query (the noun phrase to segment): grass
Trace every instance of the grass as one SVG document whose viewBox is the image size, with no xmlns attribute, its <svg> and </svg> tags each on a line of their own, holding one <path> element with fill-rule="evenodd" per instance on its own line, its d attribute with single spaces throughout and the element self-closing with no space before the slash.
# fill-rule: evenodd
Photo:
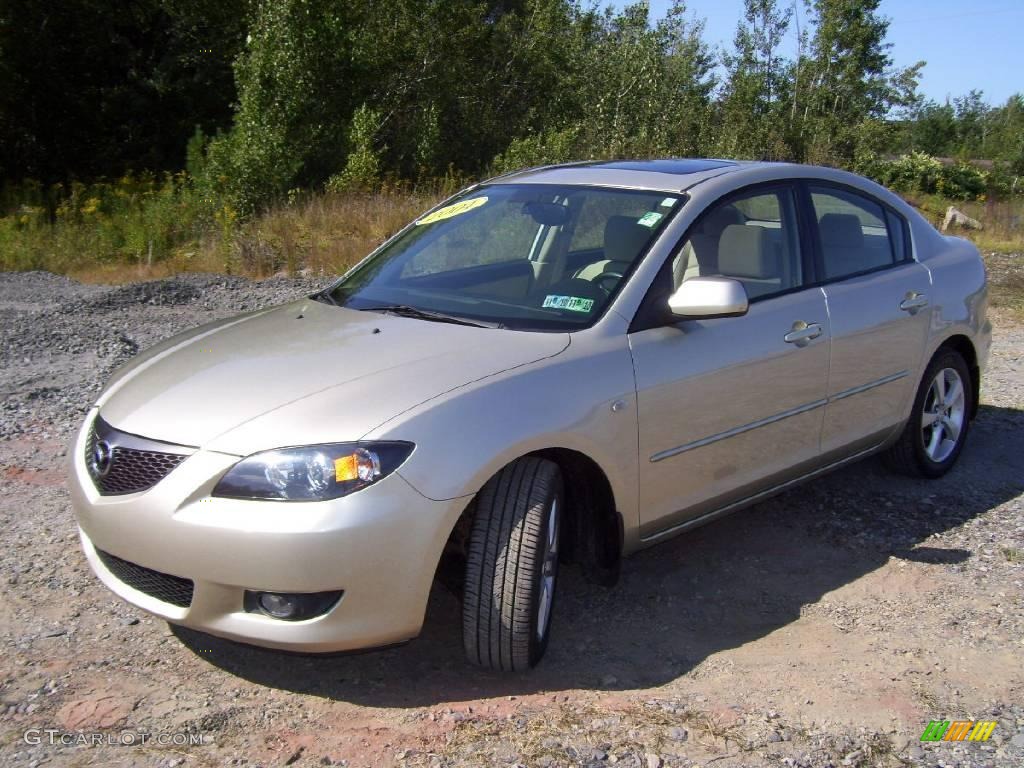
<svg viewBox="0 0 1024 768">
<path fill-rule="evenodd" d="M 44 189 L 37 185 L 0 189 L 0 271 L 46 270 L 87 282 L 120 283 L 159 278 L 185 272 L 204 272 L 238 274 L 258 279 L 282 273 L 338 274 L 355 263 L 401 227 L 454 191 L 450 178 L 419 187 L 389 185 L 374 193 L 329 193 L 298 195 L 250 220 L 241 221 L 228 203 L 204 200 L 182 174 L 160 178 L 127 176 L 115 181 Z"/>
<path fill-rule="evenodd" d="M 238 274 L 258 279 L 278 274 L 311 273 L 329 275 L 341 273 L 413 218 L 455 190 L 455 179 L 444 179 L 423 186 L 389 185 L 371 194 L 343 193 L 300 194 L 252 219 L 241 222 L 228 204 L 203 198 L 184 174 L 155 177 L 151 175 L 128 176 L 112 181 L 45 188 L 31 184 L 0 188 L 0 270 L 43 269 L 93 283 L 121 283 L 166 277 L 186 271 Z M 937 226 L 951 203 L 983 224 L 982 231 L 957 231 L 973 240 L 987 257 L 992 281 L 993 305 L 1024 315 L 1024 272 L 1020 263 L 1024 248 L 1024 197 L 1005 201 L 955 202 L 934 196 L 920 196 L 908 199 Z"/>
<path fill-rule="evenodd" d="M 982 252 L 1024 253 L 1024 198 L 1019 197 L 1001 201 L 992 200 L 976 201 L 956 201 L 934 196 L 908 196 L 908 200 L 938 228 L 941 224 L 950 205 L 980 222 L 984 228 L 980 230 L 965 230 L 953 228 L 946 233 L 967 237 L 973 241 Z"/>
</svg>

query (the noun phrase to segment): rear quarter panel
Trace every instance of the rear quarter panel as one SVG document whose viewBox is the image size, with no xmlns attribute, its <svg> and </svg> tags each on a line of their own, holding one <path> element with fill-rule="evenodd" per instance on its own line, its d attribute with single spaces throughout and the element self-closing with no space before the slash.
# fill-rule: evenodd
<svg viewBox="0 0 1024 768">
<path fill-rule="evenodd" d="M 926 221 L 918 216 L 912 227 L 916 259 L 929 270 L 932 284 L 929 308 L 931 312 L 930 327 L 924 363 L 928 362 L 942 344 L 952 336 L 963 335 L 970 339 L 976 351 L 979 368 L 985 370 L 991 344 L 991 324 L 987 317 L 988 291 L 985 266 L 978 250 L 971 242 L 961 238 L 941 235 Z"/>
</svg>

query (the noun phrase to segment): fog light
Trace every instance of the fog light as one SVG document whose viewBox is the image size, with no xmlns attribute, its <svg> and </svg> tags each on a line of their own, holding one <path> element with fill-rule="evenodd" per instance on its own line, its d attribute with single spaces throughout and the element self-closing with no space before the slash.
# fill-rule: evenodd
<svg viewBox="0 0 1024 768">
<path fill-rule="evenodd" d="M 298 609 L 298 602 L 293 596 L 274 593 L 260 593 L 257 599 L 258 605 L 261 611 L 275 618 L 284 619 L 292 618 Z"/>
<path fill-rule="evenodd" d="M 343 595 L 343 591 L 336 591 L 313 593 L 290 593 L 256 592 L 246 590 L 244 598 L 244 607 L 247 612 L 261 614 L 284 621 L 299 621 L 317 617 L 326 613 L 335 606 Z"/>
</svg>

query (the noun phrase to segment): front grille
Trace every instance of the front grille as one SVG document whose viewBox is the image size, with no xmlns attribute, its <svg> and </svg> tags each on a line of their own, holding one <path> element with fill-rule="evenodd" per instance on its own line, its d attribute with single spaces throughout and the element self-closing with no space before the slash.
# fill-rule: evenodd
<svg viewBox="0 0 1024 768">
<path fill-rule="evenodd" d="M 111 427 L 97 416 L 90 430 L 85 448 L 85 458 L 89 473 L 101 495 L 117 495 L 139 492 L 149 489 L 165 477 L 189 455 L 190 449 L 124 433 Z M 97 452 L 97 446 L 101 443 L 102 452 Z"/>
<path fill-rule="evenodd" d="M 194 587 L 192 580 L 165 574 L 122 559 L 98 549 L 96 553 L 103 564 L 116 578 L 130 587 L 163 602 L 185 609 L 191 605 Z"/>
</svg>

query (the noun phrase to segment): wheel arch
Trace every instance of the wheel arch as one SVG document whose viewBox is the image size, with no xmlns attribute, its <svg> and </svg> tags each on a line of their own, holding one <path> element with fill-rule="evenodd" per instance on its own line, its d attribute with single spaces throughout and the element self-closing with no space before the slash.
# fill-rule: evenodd
<svg viewBox="0 0 1024 768">
<path fill-rule="evenodd" d="M 566 497 L 563 542 L 563 559 L 580 565 L 586 578 L 593 583 L 610 586 L 617 582 L 624 545 L 624 524 L 622 515 L 618 510 L 612 485 L 607 475 L 597 461 L 581 451 L 563 447 L 550 447 L 530 451 L 514 458 L 494 471 L 491 477 L 495 477 L 508 465 L 528 456 L 543 458 L 555 463 L 561 471 Z M 478 491 L 469 501 L 450 533 L 437 570 L 438 578 L 453 591 L 461 593 L 467 542 L 477 510 Z"/>
<path fill-rule="evenodd" d="M 609 586 L 617 582 L 624 543 L 624 523 L 615 501 L 614 490 L 605 472 L 594 459 L 579 451 L 565 448 L 552 448 L 535 451 L 530 454 L 554 461 L 561 470 L 566 496 L 567 517 L 565 521 L 568 538 L 563 542 L 568 561 L 579 563 L 589 581 Z"/>
</svg>

